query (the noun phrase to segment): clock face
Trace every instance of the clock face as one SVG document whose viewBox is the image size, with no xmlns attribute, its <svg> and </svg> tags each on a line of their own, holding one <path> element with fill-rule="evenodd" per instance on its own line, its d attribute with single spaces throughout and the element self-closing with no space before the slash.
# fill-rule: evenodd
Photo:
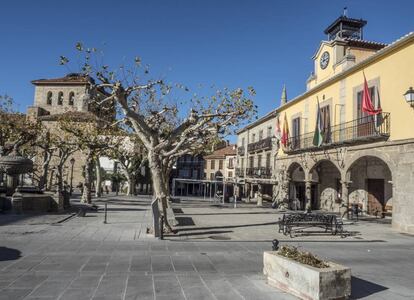
<svg viewBox="0 0 414 300">
<path fill-rule="evenodd" d="M 329 53 L 325 51 L 322 55 L 320 59 L 320 66 L 323 70 L 324 69 L 328 66 L 330 57 Z"/>
</svg>

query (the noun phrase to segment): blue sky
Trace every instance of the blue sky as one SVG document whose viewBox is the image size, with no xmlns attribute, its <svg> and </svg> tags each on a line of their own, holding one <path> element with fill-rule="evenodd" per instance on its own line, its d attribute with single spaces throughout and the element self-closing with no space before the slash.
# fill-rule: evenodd
<svg viewBox="0 0 414 300">
<path fill-rule="evenodd" d="M 118 66 L 138 55 L 151 66 L 152 75 L 164 76 L 174 82 L 181 82 L 193 88 L 200 84 L 234 88 L 252 86 L 258 91 L 255 100 L 261 115 L 278 106 L 283 83 L 287 85 L 289 99 L 305 91 L 305 82 L 313 67 L 311 59 L 321 40 L 325 38 L 323 30 L 342 13 L 343 7 L 347 5 L 349 17 L 368 19 L 368 24 L 365 28 L 365 38 L 373 41 L 391 42 L 414 29 L 414 0 L 355 0 L 351 1 L 331 0 L 322 1 L 292 0 L 288 1 L 262 0 L 239 1 L 223 0 L 103 1 L 28 1 L 10 0 L 2 2 L 0 20 L 0 94 L 8 94 L 16 100 L 19 110 L 24 111 L 33 101 L 33 87 L 30 82 L 34 79 L 60 77 L 68 71 L 58 64 L 58 56 L 63 55 L 72 55 L 76 41 L 104 50 L 106 63 Z"/>
</svg>

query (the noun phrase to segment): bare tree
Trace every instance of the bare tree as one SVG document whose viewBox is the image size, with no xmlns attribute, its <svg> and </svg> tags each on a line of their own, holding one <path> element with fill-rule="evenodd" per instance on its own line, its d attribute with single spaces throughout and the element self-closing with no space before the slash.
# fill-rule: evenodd
<svg viewBox="0 0 414 300">
<path fill-rule="evenodd" d="M 201 97 L 196 94 L 188 95 L 189 88 L 179 84 L 174 85 L 166 83 L 164 79 L 149 79 L 148 67 L 142 67 L 141 59 L 136 57 L 130 68 L 122 66 L 118 69 L 110 70 L 108 66 L 95 64 L 98 59 L 91 59 L 95 54 L 95 49 L 84 48 L 79 42 L 76 46 L 82 60 L 82 72 L 96 79 L 92 86 L 92 90 L 104 90 L 106 97 L 92 97 L 91 101 L 103 106 L 109 102 L 117 106 L 119 119 L 129 126 L 145 148 L 153 183 L 154 201 L 158 201 L 165 219 L 167 229 L 173 230 L 167 220 L 167 210 L 169 194 L 169 189 L 168 185 L 170 172 L 176 159 L 182 155 L 196 151 L 218 136 L 223 136 L 246 120 L 250 120 L 256 114 L 256 109 L 251 98 L 255 93 L 253 88 L 248 88 L 246 93 L 242 88 L 217 90 L 211 97 Z M 67 64 L 69 60 L 62 56 L 60 64 Z M 159 220 L 154 219 L 154 228 L 159 228 Z"/>
</svg>

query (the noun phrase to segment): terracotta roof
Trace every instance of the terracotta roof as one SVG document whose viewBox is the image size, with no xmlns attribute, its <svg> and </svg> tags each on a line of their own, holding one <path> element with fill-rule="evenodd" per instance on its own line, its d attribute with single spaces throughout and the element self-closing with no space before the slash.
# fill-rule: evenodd
<svg viewBox="0 0 414 300">
<path fill-rule="evenodd" d="M 236 145 L 230 145 L 223 148 L 216 150 L 212 153 L 206 156 L 204 156 L 204 159 L 224 158 L 227 156 L 231 156 L 236 155 Z"/>
<path fill-rule="evenodd" d="M 82 84 L 87 84 L 91 82 L 93 83 L 94 79 L 87 75 L 82 74 L 78 73 L 70 73 L 65 76 L 60 78 L 46 79 L 40 79 L 31 81 L 31 83 L 35 85 L 50 84 L 57 84 L 72 85 L 77 84 L 75 85 Z"/>
<path fill-rule="evenodd" d="M 344 40 L 346 41 L 349 46 L 351 46 L 365 48 L 377 50 L 379 50 L 387 46 L 388 46 L 388 44 L 379 42 L 365 40 L 350 38 L 345 38 Z"/>
</svg>

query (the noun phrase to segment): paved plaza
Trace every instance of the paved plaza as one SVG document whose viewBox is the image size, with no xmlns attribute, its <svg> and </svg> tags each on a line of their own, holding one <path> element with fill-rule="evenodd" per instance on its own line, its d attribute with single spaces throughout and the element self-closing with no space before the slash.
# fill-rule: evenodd
<svg viewBox="0 0 414 300">
<path fill-rule="evenodd" d="M 352 236 L 343 238 L 320 234 L 289 238 L 278 233 L 276 223 L 281 214 L 268 207 L 258 208 L 253 204 L 243 204 L 235 208 L 230 204 L 223 205 L 199 200 L 189 200 L 173 204 L 178 223 L 179 234 L 166 236 L 164 240 L 153 239 L 145 233 L 152 216 L 149 210 L 150 198 L 146 196 L 132 197 L 115 196 L 111 195 L 96 201 L 100 208 L 97 212 L 90 212 L 83 218 L 71 214 L 28 217 L 0 216 L 0 299 L 296 299 L 268 286 L 262 273 L 262 263 L 263 251 L 271 249 L 271 239 L 278 238 L 282 243 L 289 243 L 311 251 L 323 258 L 336 261 L 352 268 L 352 299 L 413 299 L 414 289 L 413 281 L 414 269 L 414 237 L 394 232 L 389 225 L 375 220 L 361 221 L 347 224 L 346 229 L 353 232 Z M 108 204 L 108 224 L 103 224 L 104 219 L 103 204 Z"/>
</svg>

